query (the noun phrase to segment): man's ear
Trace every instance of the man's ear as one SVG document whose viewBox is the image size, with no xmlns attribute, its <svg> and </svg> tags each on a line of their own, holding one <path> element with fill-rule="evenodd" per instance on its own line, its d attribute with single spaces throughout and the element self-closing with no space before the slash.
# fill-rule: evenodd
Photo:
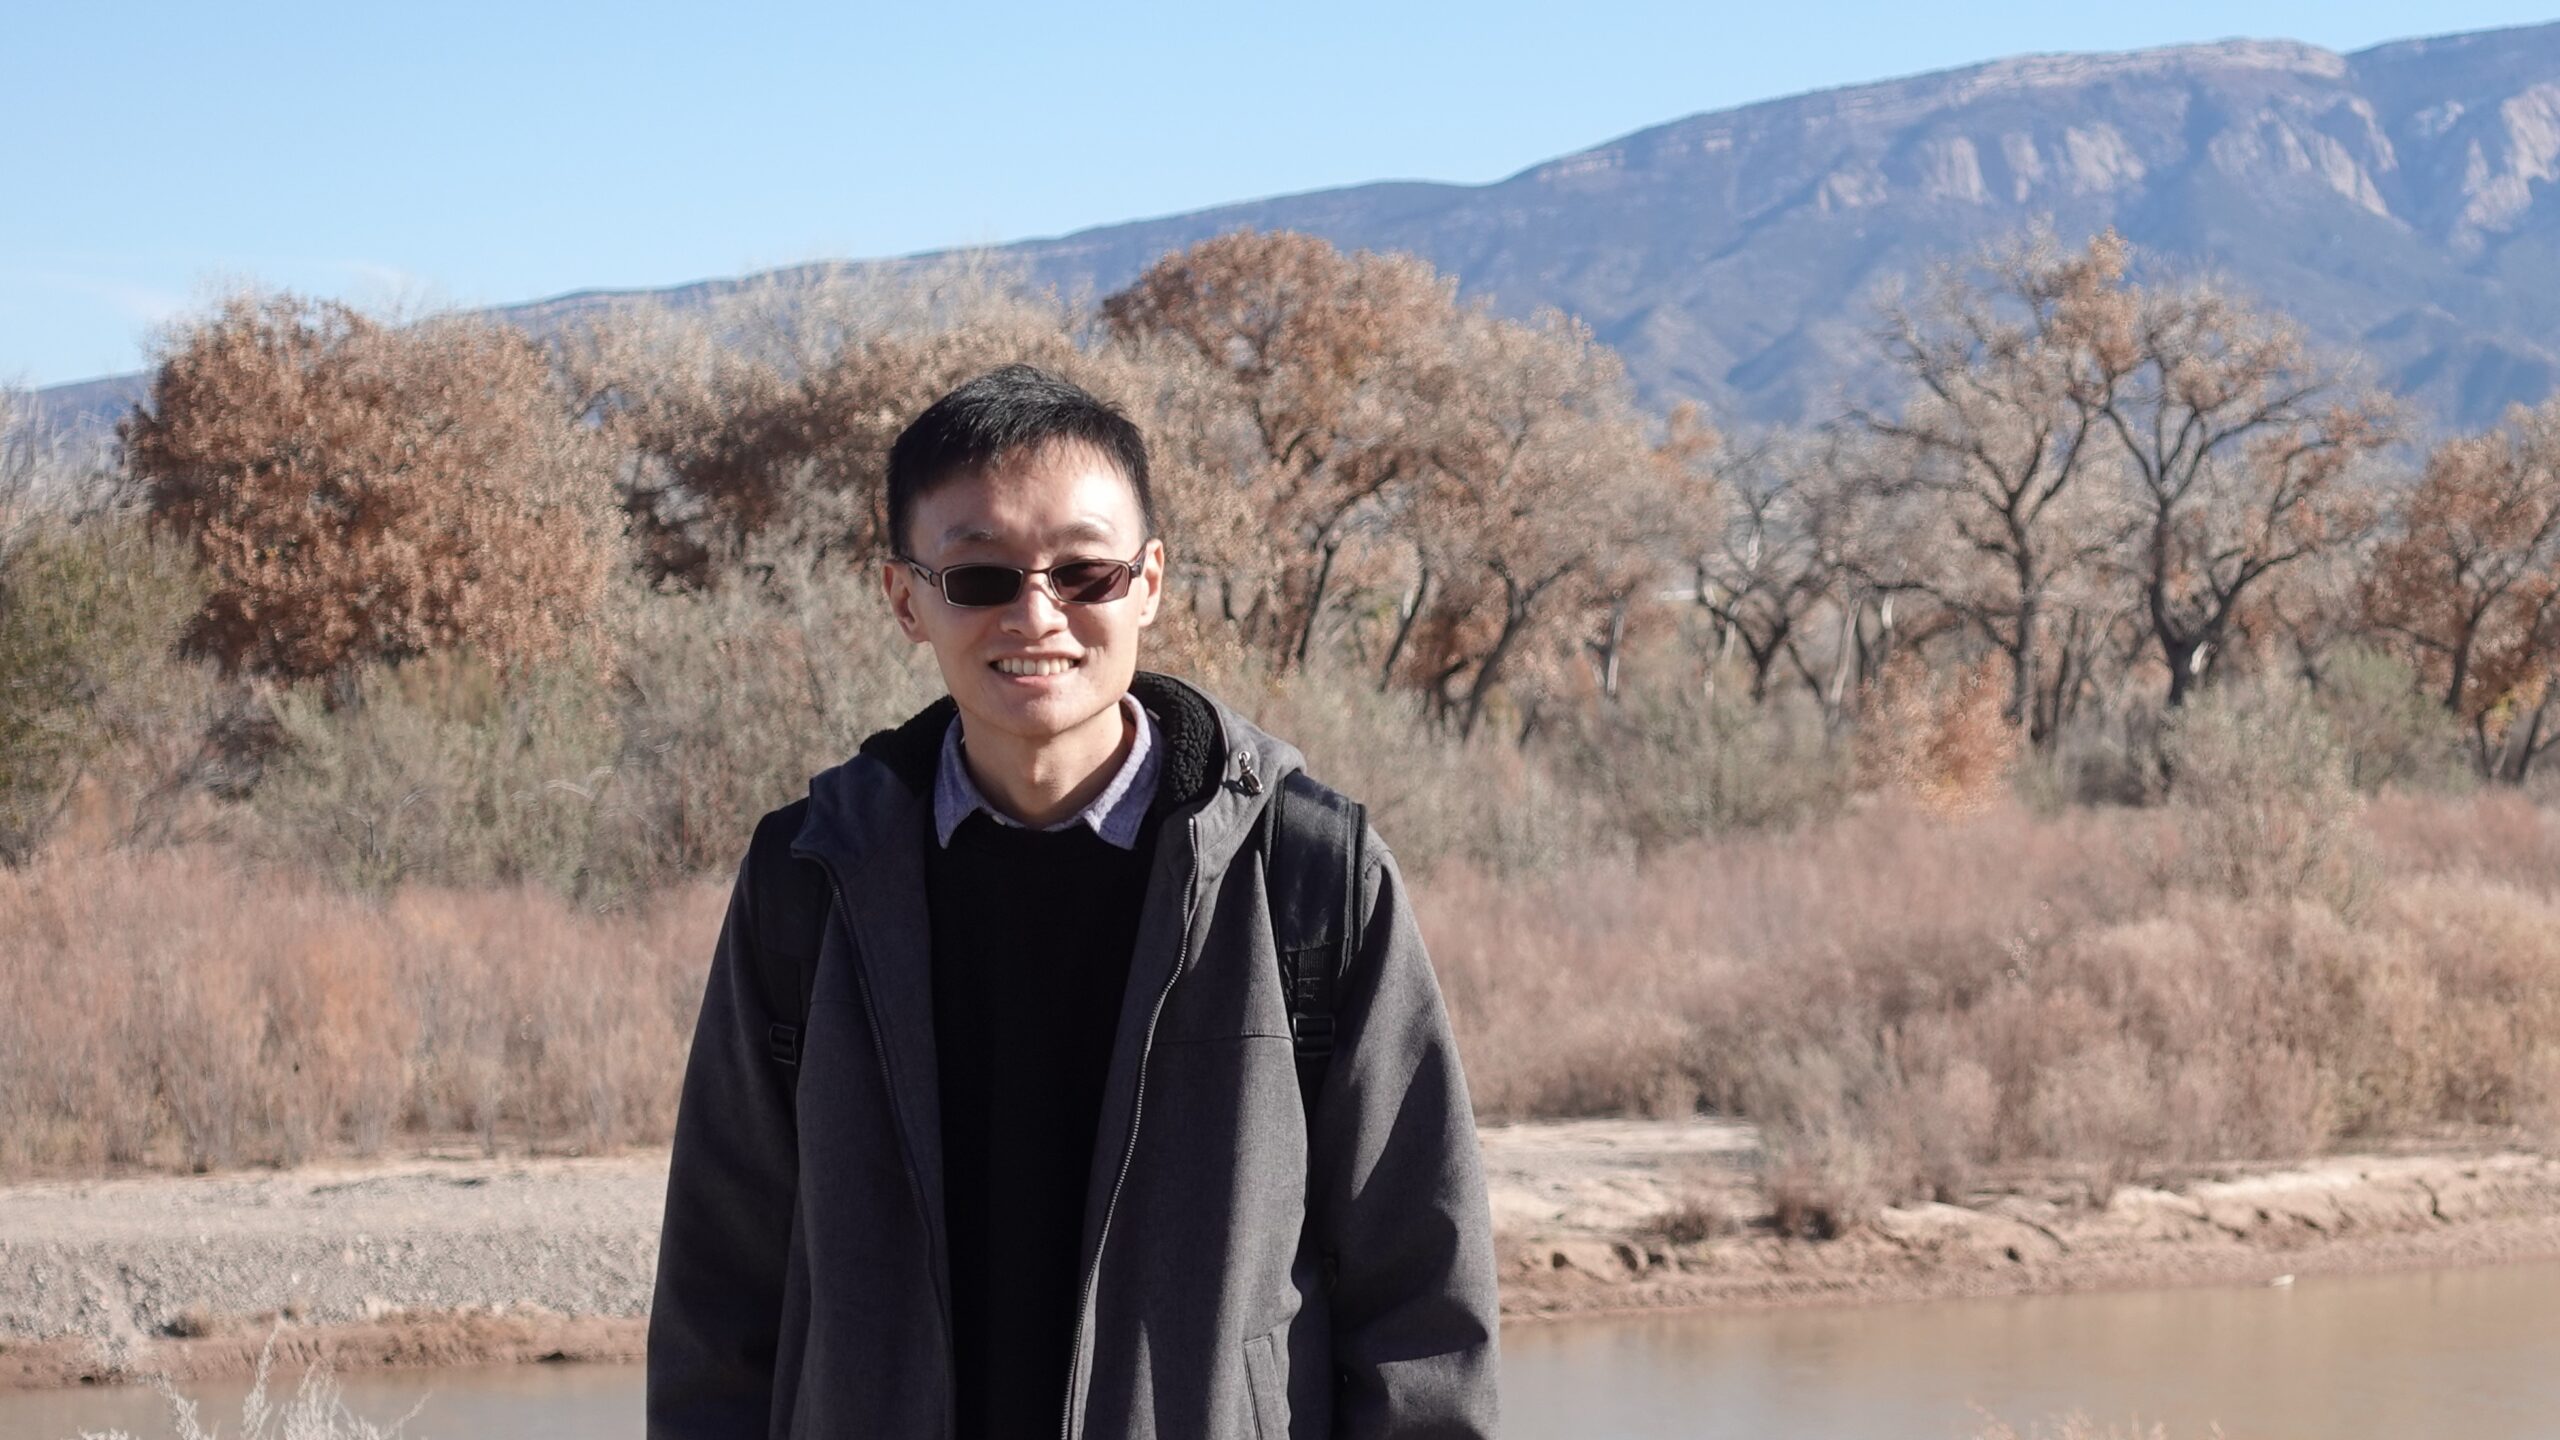
<svg viewBox="0 0 2560 1440">
<path fill-rule="evenodd" d="M 913 571 L 901 560 L 884 561 L 881 574 L 884 593 L 901 631 L 911 643 L 927 643 L 928 639 L 916 612 L 919 584 Z"/>
<path fill-rule="evenodd" d="M 1142 588 L 1141 608 L 1138 622 L 1141 629 L 1150 626 L 1156 618 L 1163 596 L 1166 553 L 1161 539 L 1150 539 L 1145 549 L 1143 567 L 1135 583 Z"/>
</svg>

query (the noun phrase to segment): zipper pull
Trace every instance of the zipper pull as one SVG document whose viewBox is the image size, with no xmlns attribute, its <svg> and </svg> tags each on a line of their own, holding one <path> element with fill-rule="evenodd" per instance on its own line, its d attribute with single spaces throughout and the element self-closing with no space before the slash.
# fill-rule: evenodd
<svg viewBox="0 0 2560 1440">
<path fill-rule="evenodd" d="M 1243 794 L 1256 797 L 1263 792 L 1263 783 L 1254 767 L 1253 757 L 1249 749 L 1239 748 L 1235 753 L 1234 759 L 1240 770 L 1238 785 Z"/>
</svg>

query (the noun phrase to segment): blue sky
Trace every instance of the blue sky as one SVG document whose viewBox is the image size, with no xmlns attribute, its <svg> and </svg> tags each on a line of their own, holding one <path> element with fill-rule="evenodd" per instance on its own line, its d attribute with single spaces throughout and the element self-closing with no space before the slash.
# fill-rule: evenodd
<svg viewBox="0 0 2560 1440">
<path fill-rule="evenodd" d="M 45 384 L 138 367 L 153 326 L 241 283 L 288 287 L 373 304 L 495 304 L 588 287 L 664 284 L 823 257 L 869 256 L 1022 238 L 1260 196 L 1389 177 L 1482 182 L 1653 123 L 1750 101 L 2032 51 L 2105 50 L 2253 35 L 2352 49 L 2395 38 L 2538 22 L 2551 10 L 2490 0 L 2235 0 L 2095 5 L 2082 0 L 1625 6 L 1512 3 L 1204 5 L 654 5 L 131 5 L 57 2 L 19 7 L 0 38 L 0 131 L 11 138 L 0 218 L 0 383 Z"/>
</svg>

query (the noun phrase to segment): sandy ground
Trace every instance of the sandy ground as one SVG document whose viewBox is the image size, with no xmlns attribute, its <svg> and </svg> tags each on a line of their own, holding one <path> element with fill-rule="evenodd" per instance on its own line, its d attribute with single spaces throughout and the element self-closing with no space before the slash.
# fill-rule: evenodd
<svg viewBox="0 0 2560 1440">
<path fill-rule="evenodd" d="M 602 1158 L 489 1159 L 456 1154 L 279 1172 L 30 1183 L 0 1188 L 0 1388 L 246 1373 L 272 1332 L 284 1361 L 327 1357 L 335 1368 L 640 1357 L 667 1157 L 654 1151 Z M 1835 1241 L 1783 1240 L 1768 1230 L 1752 1130 L 1730 1123 L 1604 1121 L 1493 1127 L 1482 1132 L 1509 1314 L 1522 1318 L 1647 1308 L 1905 1300 L 1929 1297 L 2274 1280 L 2282 1275 L 2560 1256 L 2560 1162 L 2512 1152 L 2338 1158 L 2295 1169 L 2230 1172 L 2169 1190 L 2123 1189 L 2103 1209 L 2072 1201 L 2068 1187 L 2017 1186 L 1957 1205 L 1899 1208 Z M 1708 1219 L 1708 1237 L 1662 1224 L 1674 1212 Z"/>
</svg>

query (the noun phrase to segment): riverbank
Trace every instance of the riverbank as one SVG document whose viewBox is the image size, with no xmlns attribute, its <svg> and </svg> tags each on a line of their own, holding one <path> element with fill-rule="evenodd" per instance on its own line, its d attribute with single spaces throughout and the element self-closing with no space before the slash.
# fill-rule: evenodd
<svg viewBox="0 0 2560 1440">
<path fill-rule="evenodd" d="M 0 1389 L 247 1373 L 271 1331 L 286 1365 L 326 1356 L 335 1368 L 532 1361 L 631 1361 L 641 1354 L 666 1160 L 662 1149 L 599 1158 L 488 1158 L 460 1151 L 278 1172 L 29 1183 L 0 1188 Z M 2237 1167 L 2169 1189 L 2122 1188 L 2104 1208 L 2072 1202 L 2070 1185 L 2020 1183 L 1949 1205 L 1895 1208 L 1831 1241 L 1776 1236 L 1750 1126 L 1702 1120 L 1573 1122 L 1489 1127 L 1482 1133 L 1509 1314 L 1523 1318 L 1662 1308 L 1868 1302 L 2209 1283 L 2265 1283 L 2289 1275 L 2560 1257 L 2560 1162 L 2504 1150 L 2335 1158 L 2293 1168 Z"/>
</svg>

